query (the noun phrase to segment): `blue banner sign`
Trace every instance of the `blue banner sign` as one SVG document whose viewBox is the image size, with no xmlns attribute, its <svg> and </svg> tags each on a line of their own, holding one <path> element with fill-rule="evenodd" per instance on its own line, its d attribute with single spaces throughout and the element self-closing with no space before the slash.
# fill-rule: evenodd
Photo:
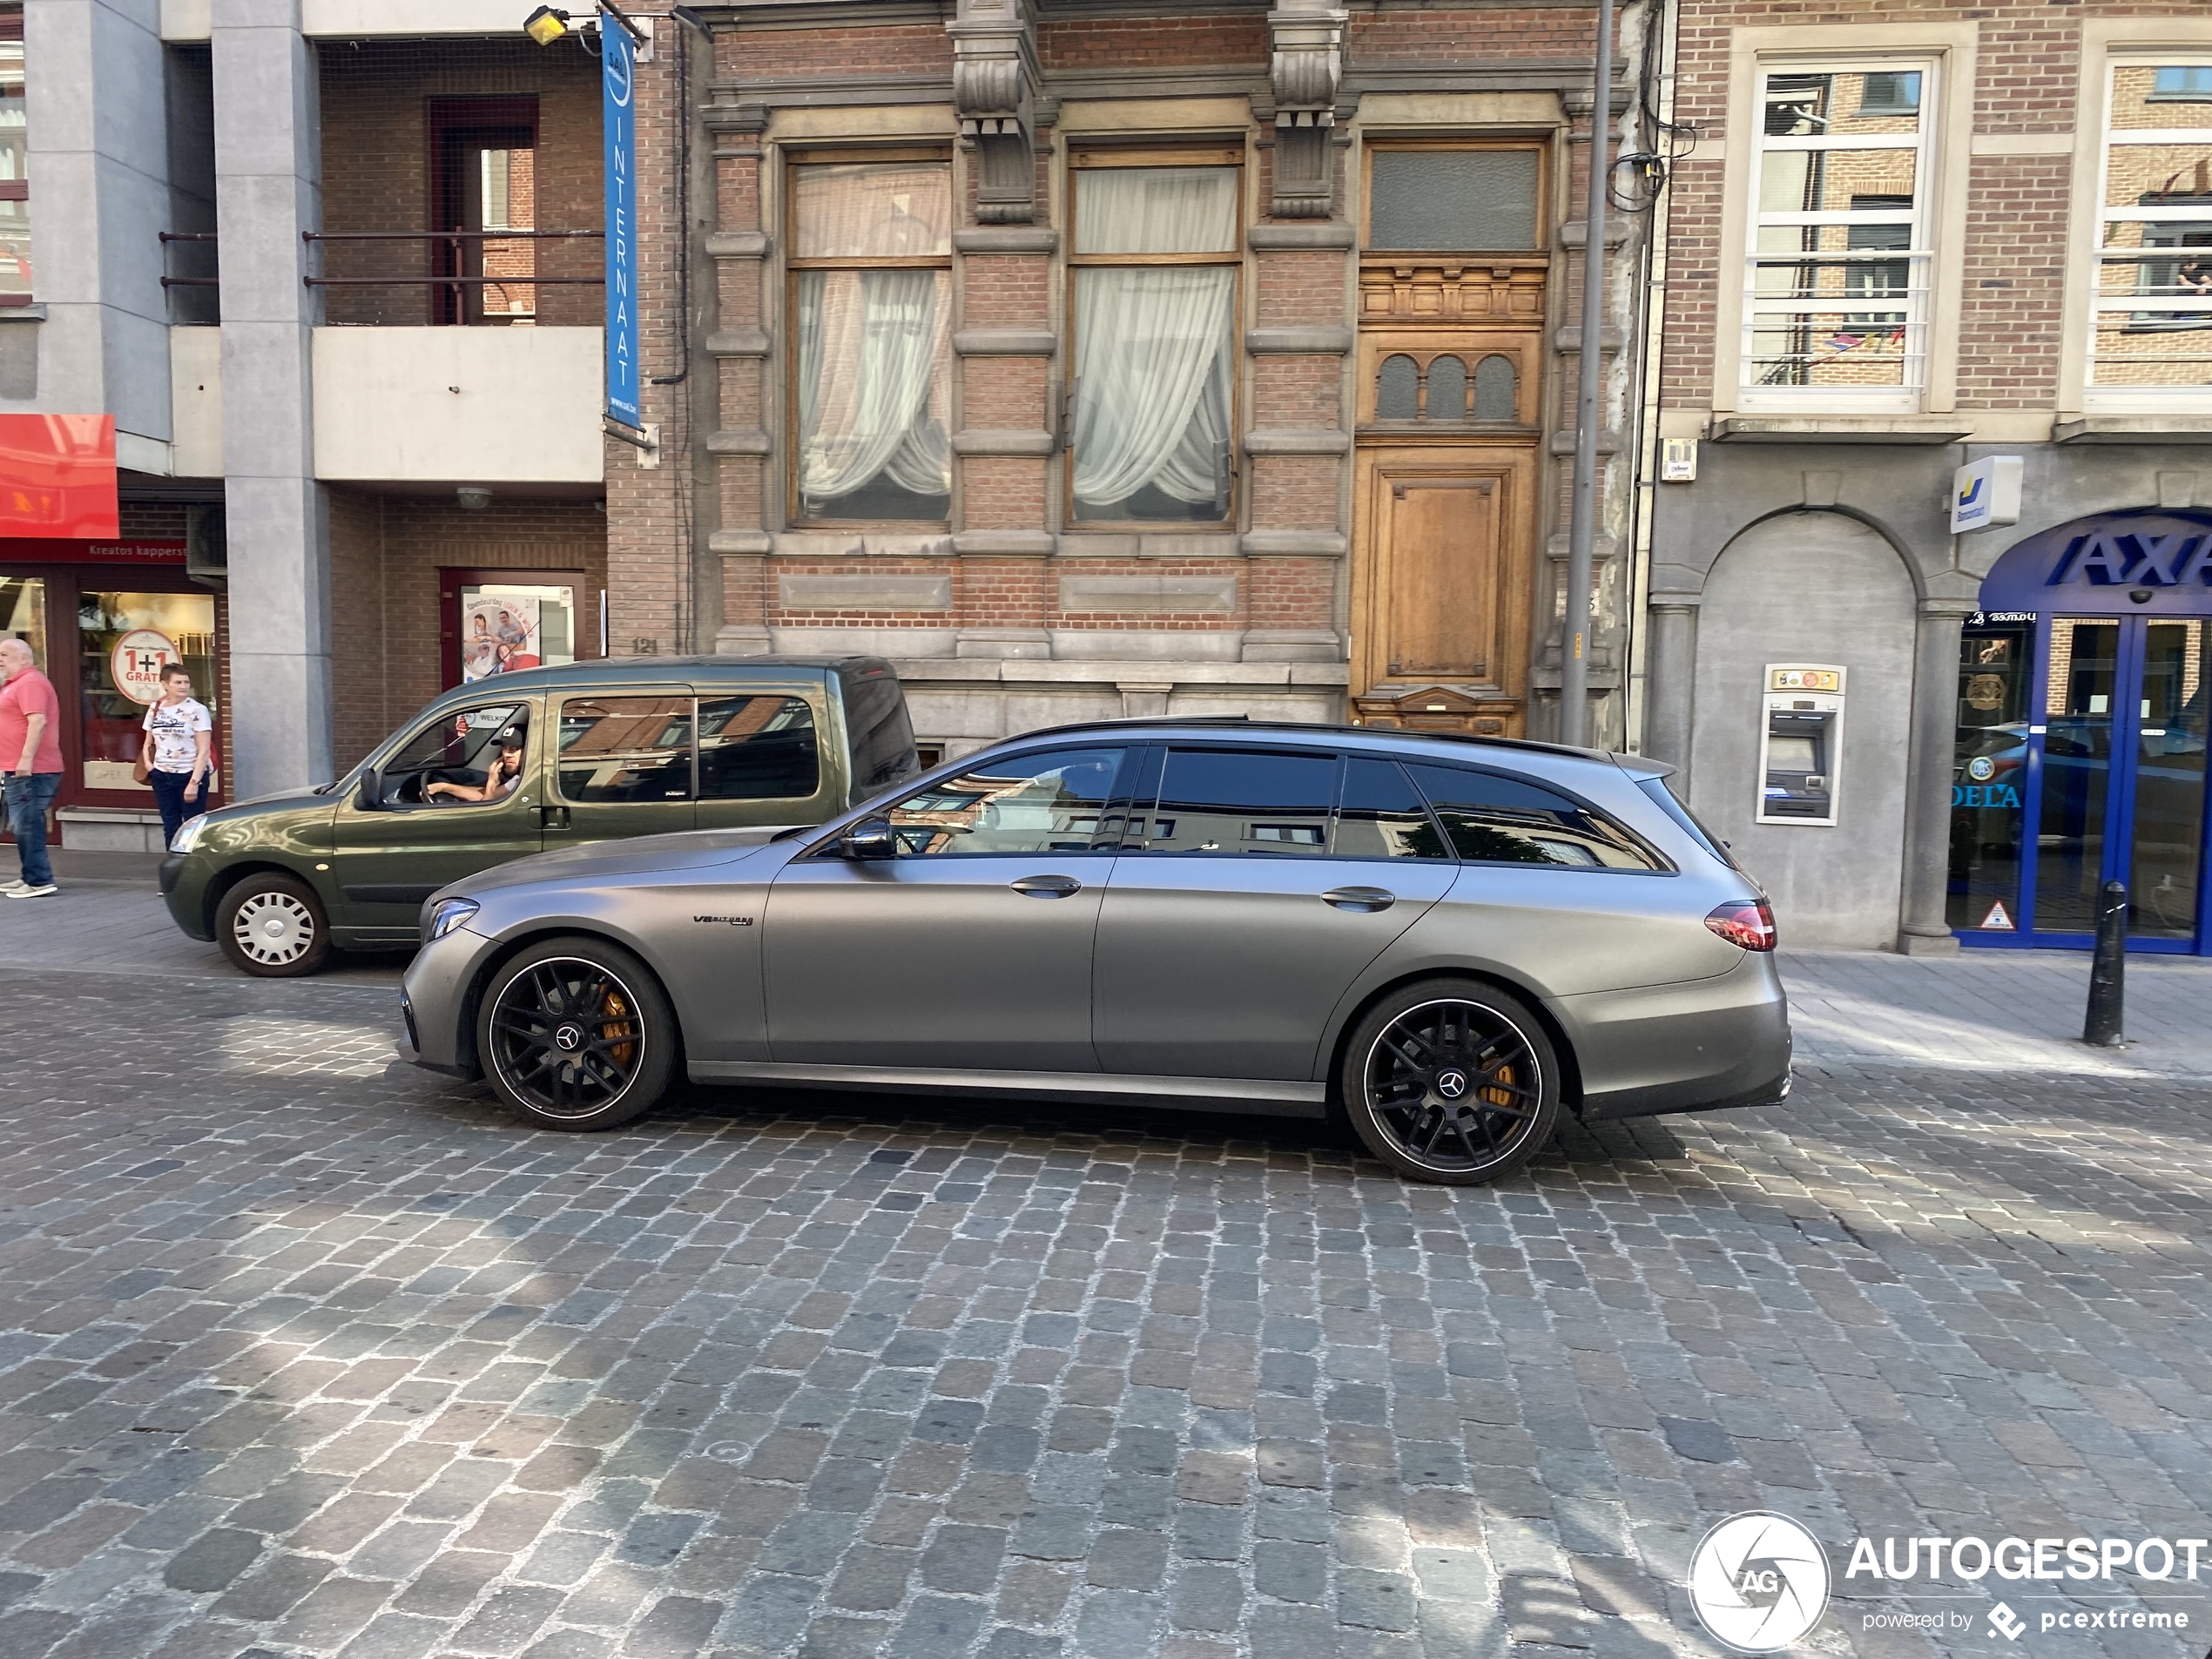
<svg viewBox="0 0 2212 1659">
<path fill-rule="evenodd" d="M 599 29 L 603 69 L 603 125 L 605 254 L 605 414 L 610 419 L 637 429 L 643 427 L 639 395 L 639 332 L 636 288 L 635 193 L 636 165 L 634 104 L 635 46 L 626 29 L 609 17 Z"/>
<path fill-rule="evenodd" d="M 2091 515 L 2024 538 L 2000 556 L 1981 583 L 1979 600 L 1984 611 L 2057 611 L 2073 616 L 2212 615 L 2212 509 L 2169 509 Z"/>
</svg>

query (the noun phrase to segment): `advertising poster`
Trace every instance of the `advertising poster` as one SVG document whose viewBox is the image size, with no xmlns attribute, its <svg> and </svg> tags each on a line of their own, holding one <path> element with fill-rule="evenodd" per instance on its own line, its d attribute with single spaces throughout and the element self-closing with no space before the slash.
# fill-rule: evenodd
<svg viewBox="0 0 2212 1659">
<path fill-rule="evenodd" d="M 498 674 L 541 665 L 541 598 L 534 594 L 480 589 L 467 595 L 463 601 L 460 648 L 462 679 L 467 684 Z"/>
</svg>

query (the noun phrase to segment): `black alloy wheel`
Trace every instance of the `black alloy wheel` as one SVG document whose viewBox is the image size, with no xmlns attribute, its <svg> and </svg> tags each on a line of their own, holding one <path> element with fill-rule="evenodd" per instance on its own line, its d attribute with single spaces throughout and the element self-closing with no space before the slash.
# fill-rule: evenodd
<svg viewBox="0 0 2212 1659">
<path fill-rule="evenodd" d="M 1360 1138 L 1384 1162 L 1416 1178 L 1454 1185 L 1491 1182 L 1521 1167 L 1552 1141 L 1560 1112 L 1559 1065 L 1541 1026 L 1518 1001 L 1484 984 L 1456 981 L 1413 987 L 1382 1001 L 1360 1022 L 1347 1045 L 1341 1081 L 1345 1111 Z"/>
<path fill-rule="evenodd" d="M 523 953 L 496 975 L 482 1003 L 477 1041 L 487 1076 L 501 1096 L 541 1128 L 595 1130 L 626 1123 L 646 1112 L 664 1093 L 674 1071 L 678 1036 L 673 1012 L 648 969 L 629 953 L 598 941 L 580 938 L 550 941 Z"/>
</svg>

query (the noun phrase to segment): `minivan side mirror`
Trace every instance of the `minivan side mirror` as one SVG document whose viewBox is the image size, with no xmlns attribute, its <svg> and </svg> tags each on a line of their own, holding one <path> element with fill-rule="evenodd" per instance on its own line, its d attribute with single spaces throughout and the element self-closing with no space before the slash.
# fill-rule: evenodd
<svg viewBox="0 0 2212 1659">
<path fill-rule="evenodd" d="M 381 806 L 381 779 L 374 769 L 363 772 L 358 785 L 354 803 L 358 809 L 365 811 L 379 810 Z"/>
<path fill-rule="evenodd" d="M 897 856 L 896 840 L 888 820 L 871 817 L 849 826 L 840 836 L 839 844 L 841 855 L 849 860 L 870 861 L 892 859 Z"/>
</svg>

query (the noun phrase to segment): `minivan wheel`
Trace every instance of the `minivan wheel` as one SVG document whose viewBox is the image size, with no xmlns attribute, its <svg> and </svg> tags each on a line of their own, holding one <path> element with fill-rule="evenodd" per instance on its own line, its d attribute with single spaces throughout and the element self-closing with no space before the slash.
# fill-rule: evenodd
<svg viewBox="0 0 2212 1659">
<path fill-rule="evenodd" d="M 293 977 L 315 974 L 324 966 L 330 951 L 328 926 L 322 905 L 310 887 L 297 878 L 273 871 L 247 875 L 228 889 L 219 902 L 215 920 L 215 935 L 231 962 L 247 974 L 263 977 Z"/>
<path fill-rule="evenodd" d="M 481 1000 L 476 1039 L 486 1076 L 502 1099 L 537 1126 L 566 1131 L 614 1128 L 643 1116 L 665 1094 L 675 1071 L 679 1037 L 672 1008 L 650 971 L 632 954 L 597 939 L 574 937 L 547 941 L 526 950 L 499 969 Z"/>
<path fill-rule="evenodd" d="M 1521 1168 L 1552 1141 L 1561 1111 L 1560 1065 L 1541 1026 L 1519 1000 L 1480 981 L 1453 980 L 1413 985 L 1382 1000 L 1359 1022 L 1345 1046 L 1339 1078 L 1342 1102 L 1352 1126 L 1373 1155 L 1408 1177 L 1452 1185 L 1493 1182 Z"/>
</svg>

